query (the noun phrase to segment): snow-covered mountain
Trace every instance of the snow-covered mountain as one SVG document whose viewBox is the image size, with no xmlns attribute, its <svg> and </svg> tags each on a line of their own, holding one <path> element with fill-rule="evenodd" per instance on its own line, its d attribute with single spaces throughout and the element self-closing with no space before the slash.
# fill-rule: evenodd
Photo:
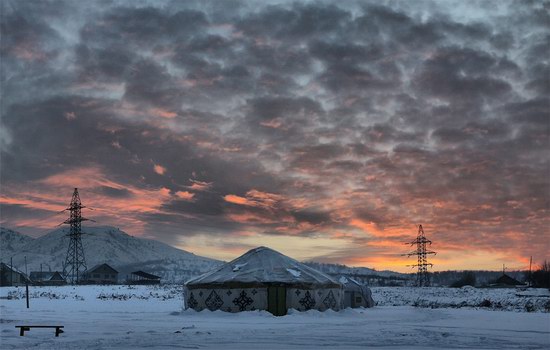
<svg viewBox="0 0 550 350">
<path fill-rule="evenodd" d="M 310 262 L 306 262 L 306 264 L 323 272 L 332 275 L 337 274 L 354 275 L 358 275 L 365 276 L 374 275 L 382 277 L 395 277 L 404 278 L 409 275 L 388 270 L 384 270 L 380 271 L 373 269 L 365 267 L 350 267 L 345 265 L 337 264 L 324 263 Z"/>
<path fill-rule="evenodd" d="M 34 240 L 33 238 L 12 230 L 6 228 L 0 227 L 0 255 L 4 260 L 4 256 L 11 256 L 12 253 L 19 250 L 24 246 Z"/>
<path fill-rule="evenodd" d="M 370 286 L 381 286 L 379 285 L 398 286 L 407 285 L 411 283 L 413 275 L 409 274 L 405 274 L 387 270 L 380 271 L 364 267 L 351 267 L 339 264 L 322 263 L 312 262 L 306 262 L 307 265 L 323 272 L 333 277 L 346 276 L 361 282 L 366 283 Z"/>
<path fill-rule="evenodd" d="M 130 272 L 140 270 L 161 276 L 163 282 L 170 282 L 181 283 L 208 271 L 222 263 L 219 261 L 195 255 L 189 252 L 175 248 L 166 244 L 153 240 L 134 237 L 114 227 L 103 226 L 99 227 L 84 227 L 82 239 L 87 267 L 91 268 L 98 264 L 107 263 L 119 271 L 119 281 L 124 281 Z M 8 263 L 13 257 L 13 266 L 25 272 L 25 256 L 27 259 L 27 271 L 62 271 L 69 243 L 68 228 L 61 228 L 38 238 L 33 238 L 9 229 L 2 228 L 0 232 L 0 261 Z M 372 285 L 387 284 L 403 284 L 398 280 L 407 280 L 410 276 L 390 271 L 376 271 L 372 269 L 361 267 L 349 267 L 345 265 L 307 262 L 309 266 L 333 276 L 348 275 Z"/>
<path fill-rule="evenodd" d="M 124 280 L 131 271 L 140 270 L 161 276 L 165 282 L 181 282 L 201 274 L 220 264 L 220 261 L 198 256 L 191 253 L 154 240 L 133 237 L 114 227 L 84 227 L 82 239 L 87 267 L 91 268 L 96 264 L 107 263 L 119 271 L 119 279 Z M 11 230 L 2 229 L 1 243 L 2 251 L 2 261 L 8 262 L 13 255 L 13 266 L 25 271 L 25 255 L 27 260 L 27 271 L 62 271 L 69 241 L 67 236 L 68 228 L 63 228 L 51 232 L 41 237 L 34 239 Z"/>
</svg>

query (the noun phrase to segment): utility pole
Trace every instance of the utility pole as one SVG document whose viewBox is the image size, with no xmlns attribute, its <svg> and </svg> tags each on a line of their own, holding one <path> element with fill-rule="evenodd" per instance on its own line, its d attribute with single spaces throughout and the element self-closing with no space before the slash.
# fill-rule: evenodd
<svg viewBox="0 0 550 350">
<path fill-rule="evenodd" d="M 529 277 L 528 286 L 531 287 L 532 283 L 532 255 L 530 258 L 529 273 Z"/>
<path fill-rule="evenodd" d="M 428 271 L 428 266 L 433 267 L 433 263 L 428 263 L 427 259 L 427 255 L 431 254 L 435 255 L 437 253 L 433 251 L 428 251 L 426 248 L 426 244 L 432 245 L 432 240 L 426 239 L 422 225 L 419 225 L 417 237 L 414 241 L 407 243 L 412 246 L 416 245 L 416 250 L 406 254 L 402 254 L 403 256 L 407 256 L 409 257 L 415 255 L 417 256 L 417 264 L 407 266 L 413 267 L 418 267 L 416 285 L 420 287 L 425 286 L 430 286 L 430 281 Z"/>
<path fill-rule="evenodd" d="M 87 270 L 82 242 L 81 238 L 82 234 L 81 227 L 81 222 L 89 219 L 87 219 L 82 217 L 81 210 L 85 206 L 82 206 L 77 188 L 75 188 L 73 193 L 71 202 L 69 207 L 65 209 L 70 211 L 70 218 L 63 222 L 70 225 L 70 230 L 68 236 L 70 238 L 63 270 L 64 277 L 69 280 L 71 284 L 78 284 L 80 276 L 83 273 Z"/>
<path fill-rule="evenodd" d="M 26 307 L 29 308 L 29 282 L 27 266 L 27 258 L 25 254 L 24 258 L 25 262 L 25 277 L 26 295 Z"/>
</svg>

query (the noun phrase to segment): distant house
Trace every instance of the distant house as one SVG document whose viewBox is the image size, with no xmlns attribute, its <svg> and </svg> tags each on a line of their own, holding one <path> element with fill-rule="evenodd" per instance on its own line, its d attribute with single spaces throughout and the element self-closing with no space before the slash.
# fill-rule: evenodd
<svg viewBox="0 0 550 350">
<path fill-rule="evenodd" d="M 4 263 L 0 263 L 0 286 L 21 286 L 31 282 L 26 274 Z"/>
<path fill-rule="evenodd" d="M 501 277 L 498 278 L 492 286 L 497 287 L 510 287 L 521 286 L 525 284 L 521 282 L 504 273 Z"/>
<path fill-rule="evenodd" d="M 103 263 L 95 266 L 85 272 L 83 280 L 86 282 L 84 283 L 97 284 L 116 284 L 118 281 L 118 271 L 113 268 L 107 264 Z"/>
<path fill-rule="evenodd" d="M 65 285 L 66 281 L 63 277 L 60 272 L 56 271 L 52 272 L 47 272 L 35 271 L 30 273 L 30 278 L 35 285 L 52 286 L 61 285 Z"/>
<path fill-rule="evenodd" d="M 145 285 L 160 284 L 160 281 L 161 277 L 141 271 L 136 271 L 131 273 L 128 280 L 128 284 L 136 284 Z"/>
</svg>

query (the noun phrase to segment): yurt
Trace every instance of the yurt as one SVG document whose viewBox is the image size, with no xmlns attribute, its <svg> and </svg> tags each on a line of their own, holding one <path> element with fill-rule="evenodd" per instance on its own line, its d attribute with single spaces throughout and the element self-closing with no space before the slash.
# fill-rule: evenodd
<svg viewBox="0 0 550 350">
<path fill-rule="evenodd" d="M 253 310 L 266 310 L 277 316 L 285 315 L 288 309 L 296 309 L 302 311 L 313 309 L 323 311 L 329 309 L 340 310 L 342 306 L 342 284 L 325 274 L 267 247 L 259 247 L 249 251 L 240 257 L 186 283 L 186 308 L 191 308 L 199 311 L 204 309 L 234 312 Z"/>
<path fill-rule="evenodd" d="M 343 304 L 344 308 L 352 307 L 350 308 L 364 307 L 369 308 L 374 306 L 374 302 L 370 288 L 366 285 L 357 281 L 352 278 L 344 276 L 339 277 L 339 282 L 343 285 L 344 289 L 343 300 Z"/>
</svg>

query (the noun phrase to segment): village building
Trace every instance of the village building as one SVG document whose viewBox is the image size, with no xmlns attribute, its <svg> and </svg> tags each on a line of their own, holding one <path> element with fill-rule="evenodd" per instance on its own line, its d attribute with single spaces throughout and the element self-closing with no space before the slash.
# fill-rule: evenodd
<svg viewBox="0 0 550 350">
<path fill-rule="evenodd" d="M 56 271 L 52 272 L 50 271 L 46 272 L 36 271 L 32 271 L 29 276 L 30 280 L 32 281 L 34 285 L 48 286 L 65 285 L 67 281 L 63 277 L 60 272 Z"/>
<path fill-rule="evenodd" d="M 161 277 L 148 273 L 141 271 L 134 271 L 136 272 L 131 272 L 131 273 L 127 281 L 128 284 L 145 285 L 149 285 L 160 284 Z"/>
<path fill-rule="evenodd" d="M 85 283 L 92 284 L 114 284 L 118 283 L 118 271 L 109 265 L 105 263 L 94 266 L 94 267 L 85 272 L 83 280 Z"/>
<path fill-rule="evenodd" d="M 324 311 L 330 309 L 339 311 L 342 307 L 342 283 L 323 273 L 267 247 L 260 247 L 251 250 L 240 257 L 186 283 L 186 308 L 192 308 L 198 311 L 205 309 L 232 312 L 255 310 L 266 310 L 277 316 L 285 315 L 288 309 L 294 309 L 302 311 L 313 309 Z"/>
<path fill-rule="evenodd" d="M 523 283 L 506 274 L 507 273 L 503 273 L 503 275 L 498 278 L 495 282 L 495 283 L 490 285 L 490 287 L 501 288 L 513 288 L 519 286 L 525 286 L 525 283 Z"/>
<path fill-rule="evenodd" d="M 13 267 L 8 265 L 4 263 L 0 263 L 0 286 L 22 286 L 26 284 L 31 282 L 26 274 Z"/>
<path fill-rule="evenodd" d="M 359 282 L 352 278 L 344 276 L 339 277 L 339 281 L 344 287 L 344 291 L 343 304 L 344 308 L 353 308 L 364 307 L 369 308 L 374 306 L 374 302 L 370 288 L 364 284 Z"/>
</svg>

